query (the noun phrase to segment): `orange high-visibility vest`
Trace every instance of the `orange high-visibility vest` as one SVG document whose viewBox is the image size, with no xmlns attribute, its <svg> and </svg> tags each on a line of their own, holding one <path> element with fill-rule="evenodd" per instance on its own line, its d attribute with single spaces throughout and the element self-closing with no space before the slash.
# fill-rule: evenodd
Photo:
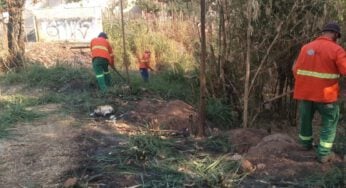
<svg viewBox="0 0 346 188">
<path fill-rule="evenodd" d="M 151 56 L 147 55 L 144 54 L 140 60 L 139 65 L 140 70 L 141 68 L 145 68 L 146 69 L 150 67 L 150 57 Z"/>
<path fill-rule="evenodd" d="M 109 64 L 112 65 L 114 65 L 114 57 L 112 48 L 107 40 L 101 37 L 97 37 L 99 38 L 93 38 L 90 44 L 92 58 L 99 57 L 101 57 L 107 59 Z"/>
<path fill-rule="evenodd" d="M 303 46 L 293 68 L 293 72 L 295 79 L 294 94 L 294 98 L 300 100 L 307 100 L 317 102 L 329 103 L 337 101 L 338 97 L 339 89 L 338 79 L 340 74 L 345 75 L 346 73 L 346 54 L 343 48 L 329 38 L 324 36 L 322 36 Z"/>
</svg>

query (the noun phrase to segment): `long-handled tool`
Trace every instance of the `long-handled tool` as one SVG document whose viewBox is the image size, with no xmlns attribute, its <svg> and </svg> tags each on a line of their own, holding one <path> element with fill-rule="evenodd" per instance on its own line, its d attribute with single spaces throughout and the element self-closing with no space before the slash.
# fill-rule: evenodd
<svg viewBox="0 0 346 188">
<path fill-rule="evenodd" d="M 113 69 L 113 68 L 111 69 L 115 70 L 113 71 L 116 72 L 123 81 L 126 81 L 126 79 L 118 72 L 116 68 Z"/>
</svg>

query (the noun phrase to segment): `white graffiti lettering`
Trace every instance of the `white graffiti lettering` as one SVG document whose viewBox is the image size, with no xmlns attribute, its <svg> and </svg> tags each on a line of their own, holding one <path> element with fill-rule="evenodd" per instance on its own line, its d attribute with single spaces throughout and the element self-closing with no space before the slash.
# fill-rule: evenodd
<svg viewBox="0 0 346 188">
<path fill-rule="evenodd" d="M 57 40 L 81 40 L 86 39 L 87 36 L 89 31 L 93 26 L 95 21 L 91 18 L 66 18 L 66 19 L 44 20 L 40 20 L 41 24 L 43 30 L 45 30 L 46 35 L 51 38 L 55 38 Z"/>
</svg>

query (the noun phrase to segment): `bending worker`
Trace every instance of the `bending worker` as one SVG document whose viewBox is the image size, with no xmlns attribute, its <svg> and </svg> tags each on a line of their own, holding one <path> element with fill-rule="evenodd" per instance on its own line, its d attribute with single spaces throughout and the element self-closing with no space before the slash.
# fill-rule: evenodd
<svg viewBox="0 0 346 188">
<path fill-rule="evenodd" d="M 322 119 L 322 124 L 317 151 L 317 157 L 319 162 L 324 163 L 332 160 L 335 158 L 335 154 L 331 151 L 336 134 L 336 130 L 339 118 L 339 106 L 337 102 L 338 98 L 339 90 L 338 78 L 342 75 L 346 75 L 346 54 L 343 48 L 335 42 L 341 37 L 339 24 L 334 23 L 330 23 L 325 25 L 322 31 L 322 35 L 313 41 L 303 46 L 293 68 L 293 73 L 295 78 L 294 97 L 296 99 L 300 102 L 299 110 L 300 116 L 299 120 L 300 128 L 299 138 L 302 145 L 306 150 L 313 149 L 313 141 L 312 120 L 315 111 L 318 111 Z"/>
<path fill-rule="evenodd" d="M 92 39 L 91 43 L 90 44 L 92 59 L 92 63 L 94 72 L 95 72 L 98 84 L 102 92 L 106 92 L 107 90 L 107 86 L 109 87 L 111 84 L 111 77 L 110 73 L 108 69 L 108 65 L 113 69 L 115 69 L 114 64 L 114 57 L 112 48 L 110 44 L 107 39 L 108 39 L 107 34 L 103 32 L 101 32 L 98 36 L 97 38 Z"/>
<path fill-rule="evenodd" d="M 150 63 L 150 58 L 151 52 L 149 50 L 145 50 L 144 54 L 143 54 L 142 58 L 139 59 L 139 69 L 142 79 L 146 82 L 150 81 L 149 80 L 149 73 L 148 69 L 152 70 L 150 71 L 155 71 L 151 68 Z"/>
</svg>

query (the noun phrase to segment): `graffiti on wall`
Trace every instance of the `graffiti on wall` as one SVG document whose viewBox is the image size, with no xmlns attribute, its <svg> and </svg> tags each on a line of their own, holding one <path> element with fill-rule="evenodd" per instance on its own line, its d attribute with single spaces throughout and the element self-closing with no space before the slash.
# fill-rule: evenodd
<svg viewBox="0 0 346 188">
<path fill-rule="evenodd" d="M 45 20 L 40 20 L 41 26 L 44 33 L 48 36 L 53 39 L 60 40 L 85 40 L 89 38 L 88 35 L 93 34 L 92 29 L 95 25 L 95 24 L 92 18 L 65 18 L 67 19 Z"/>
<path fill-rule="evenodd" d="M 102 18 L 101 9 L 93 7 L 95 8 L 84 8 L 56 9 L 49 9 L 35 10 L 33 13 L 36 19 L 36 26 L 38 34 L 39 41 L 55 41 L 84 42 L 88 42 L 98 34 L 102 29 Z"/>
</svg>

